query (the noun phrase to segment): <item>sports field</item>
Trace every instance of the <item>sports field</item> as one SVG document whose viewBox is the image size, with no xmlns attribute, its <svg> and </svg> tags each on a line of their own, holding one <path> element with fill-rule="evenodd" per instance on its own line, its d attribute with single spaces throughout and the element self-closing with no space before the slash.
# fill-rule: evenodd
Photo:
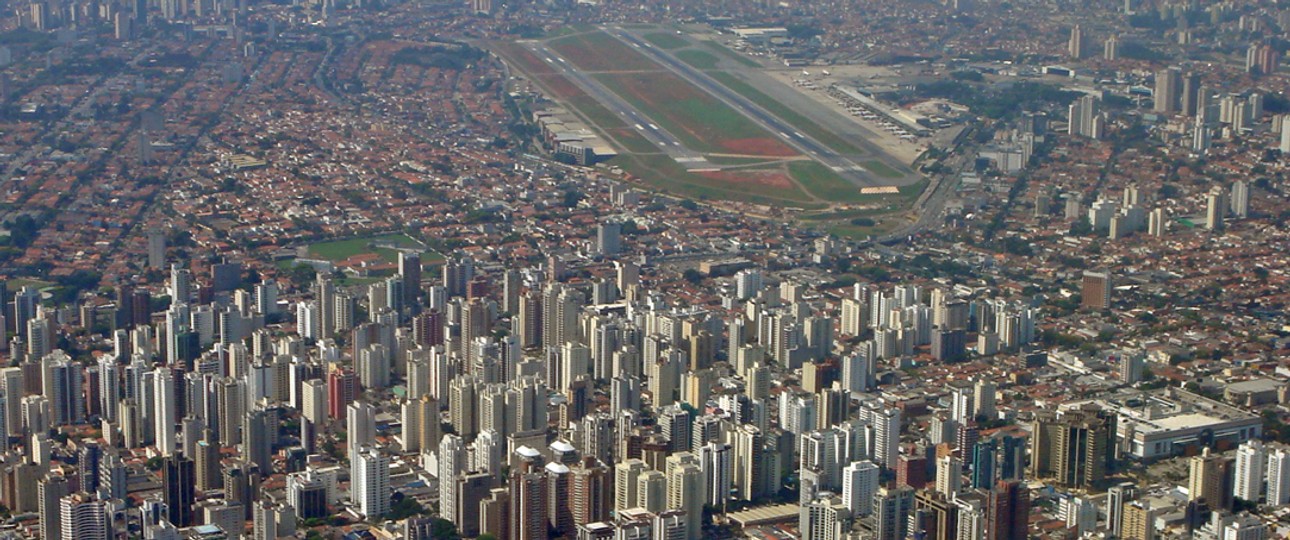
<svg viewBox="0 0 1290 540">
<path fill-rule="evenodd" d="M 339 262 L 358 255 L 375 254 L 381 257 L 385 262 L 396 262 L 398 258 L 398 250 L 383 246 L 388 245 L 411 249 L 425 249 L 422 244 L 403 234 L 395 234 L 381 236 L 346 239 L 312 244 L 308 248 L 309 256 L 334 262 Z M 435 262 L 443 258 L 437 253 L 431 251 L 422 255 L 422 263 L 428 263 Z"/>
</svg>

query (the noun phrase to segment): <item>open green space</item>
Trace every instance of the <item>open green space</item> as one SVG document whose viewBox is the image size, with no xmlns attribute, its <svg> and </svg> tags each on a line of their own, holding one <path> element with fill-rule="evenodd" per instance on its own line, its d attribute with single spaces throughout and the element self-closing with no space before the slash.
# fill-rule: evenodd
<svg viewBox="0 0 1290 540">
<path fill-rule="evenodd" d="M 712 72 L 711 76 L 723 85 L 750 100 L 835 151 L 845 154 L 863 154 L 864 152 L 833 132 L 821 127 L 815 122 L 742 80 L 727 72 Z"/>
<path fill-rule="evenodd" d="M 644 35 L 644 39 L 656 46 L 668 50 L 681 48 L 689 45 L 689 41 L 678 35 L 673 33 L 666 33 L 659 32 L 655 33 L 649 33 Z"/>
<path fill-rule="evenodd" d="M 904 174 L 881 161 L 875 160 L 868 160 L 861 163 L 862 166 L 871 172 L 883 178 L 894 179 L 902 178 Z"/>
<path fill-rule="evenodd" d="M 594 30 L 594 26 L 583 24 L 577 24 L 575 25 L 559 27 L 545 33 L 545 37 L 552 38 L 564 36 L 587 31 Z"/>
<path fill-rule="evenodd" d="M 572 35 L 549 41 L 549 45 L 566 59 L 585 71 L 655 71 L 662 70 L 660 66 L 612 36 L 600 31 Z"/>
<path fill-rule="evenodd" d="M 826 229 L 828 233 L 841 237 L 850 238 L 854 240 L 865 240 L 872 235 L 880 235 L 889 231 L 895 227 L 896 223 L 889 221 L 880 221 L 872 226 L 857 226 L 845 222 L 833 225 Z"/>
<path fill-rule="evenodd" d="M 705 70 L 715 69 L 720 59 L 717 57 L 705 51 L 696 49 L 684 49 L 674 53 L 675 56 L 682 61 L 698 69 Z"/>
<path fill-rule="evenodd" d="M 704 45 L 746 66 L 755 68 L 762 67 L 759 63 L 736 52 L 715 41 L 705 40 Z"/>
<path fill-rule="evenodd" d="M 681 140 L 690 149 L 707 153 L 736 153 L 753 155 L 790 156 L 796 153 L 737 111 L 671 73 L 600 74 L 595 76 L 600 82 Z"/>
<path fill-rule="evenodd" d="M 922 177 L 916 182 L 906 185 L 898 187 L 900 197 L 912 202 L 916 200 L 928 186 L 930 182 L 926 177 Z"/>
<path fill-rule="evenodd" d="M 798 161 L 789 163 L 788 168 L 791 176 L 805 187 L 810 193 L 822 199 L 839 203 L 858 202 L 864 200 L 859 187 L 855 186 L 826 166 L 816 161 Z"/>
<path fill-rule="evenodd" d="M 29 286 L 37 289 L 41 289 L 56 285 L 52 282 L 26 278 L 13 278 L 15 279 L 10 279 L 5 282 L 7 290 L 11 293 L 20 290 L 21 288 Z"/>
<path fill-rule="evenodd" d="M 824 206 L 810 201 L 810 196 L 796 188 L 783 188 L 710 179 L 687 171 L 665 154 L 648 155 L 622 155 L 610 161 L 646 184 L 675 195 L 702 200 L 710 199 L 739 201 L 780 206 L 792 206 L 807 209 L 820 209 Z"/>
<path fill-rule="evenodd" d="M 606 133 L 621 146 L 624 151 L 635 153 L 656 153 L 661 151 L 656 146 L 634 129 L 627 127 L 606 130 Z"/>
<path fill-rule="evenodd" d="M 659 152 L 658 148 L 629 126 L 618 116 L 600 104 L 597 100 L 586 94 L 581 94 L 565 99 L 566 104 L 580 114 L 596 127 L 603 131 L 621 146 L 624 151 L 636 153 L 654 153 Z"/>
<path fill-rule="evenodd" d="M 565 101 L 579 111 L 587 120 L 604 129 L 622 128 L 628 126 L 616 114 L 604 107 L 596 100 L 588 95 L 582 94 L 565 99 Z"/>
<path fill-rule="evenodd" d="M 493 50 L 511 61 L 514 66 L 532 76 L 548 73 L 554 73 L 554 68 L 527 48 L 515 42 L 505 42 L 499 41 L 489 44 Z"/>
<path fill-rule="evenodd" d="M 380 236 L 346 239 L 312 244 L 307 248 L 310 256 L 335 262 L 344 260 L 354 256 L 375 253 L 388 262 L 396 262 L 398 257 L 398 250 L 388 247 L 378 247 L 377 244 L 386 244 L 408 249 L 426 249 L 420 243 L 403 234 L 393 234 Z M 422 263 L 431 263 L 442 259 L 441 255 L 429 250 L 422 258 Z"/>
</svg>

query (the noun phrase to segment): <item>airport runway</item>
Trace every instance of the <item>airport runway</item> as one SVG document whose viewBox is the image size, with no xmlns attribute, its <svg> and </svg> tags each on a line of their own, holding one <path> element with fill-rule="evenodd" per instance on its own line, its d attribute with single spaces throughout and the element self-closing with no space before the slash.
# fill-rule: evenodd
<svg viewBox="0 0 1290 540">
<path fill-rule="evenodd" d="M 841 176 L 859 187 L 884 186 L 891 183 L 881 181 L 863 167 L 846 157 L 839 154 L 813 138 L 796 130 L 790 125 L 746 98 L 730 89 L 698 70 L 619 27 L 604 27 L 606 32 L 636 49 L 690 83 L 710 94 L 749 118 L 797 150 L 829 167 Z"/>
<path fill-rule="evenodd" d="M 648 140 L 680 165 L 689 170 L 716 168 L 699 153 L 686 147 L 673 135 L 652 122 L 649 118 L 619 96 L 591 77 L 575 67 L 553 50 L 541 43 L 529 42 L 524 45 L 589 95 L 616 114 Z"/>
</svg>

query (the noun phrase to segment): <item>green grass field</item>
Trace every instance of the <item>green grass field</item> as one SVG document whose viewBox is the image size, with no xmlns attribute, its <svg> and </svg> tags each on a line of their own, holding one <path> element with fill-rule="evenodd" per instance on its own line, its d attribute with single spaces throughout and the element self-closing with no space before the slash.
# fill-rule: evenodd
<svg viewBox="0 0 1290 540">
<path fill-rule="evenodd" d="M 787 189 L 717 180 L 690 173 L 666 155 L 623 155 L 610 162 L 621 167 L 644 183 L 675 195 L 700 200 L 710 199 L 740 201 L 779 206 L 792 206 L 807 209 L 820 209 L 824 206 L 810 201 L 811 197 L 797 188 Z"/>
<path fill-rule="evenodd" d="M 702 42 L 704 45 L 746 66 L 755 68 L 762 67 L 759 63 L 737 52 L 732 50 L 717 42 L 711 40 Z"/>
<path fill-rule="evenodd" d="M 702 50 L 694 49 L 684 49 L 674 53 L 675 56 L 682 61 L 698 69 L 705 70 L 715 69 L 720 59 L 716 56 Z"/>
<path fill-rule="evenodd" d="M 714 72 L 709 74 L 724 86 L 743 96 L 807 134 L 821 143 L 842 154 L 864 154 L 861 150 L 834 133 L 821 127 L 815 122 L 750 85 L 744 81 L 727 72 Z"/>
<path fill-rule="evenodd" d="M 691 43 L 684 38 L 673 33 L 660 33 L 651 33 L 643 35 L 645 39 L 656 46 L 665 49 L 676 49 L 684 47 Z"/>
<path fill-rule="evenodd" d="M 742 153 L 781 156 L 794 155 L 794 151 L 776 140 L 770 138 L 770 134 L 735 110 L 671 73 L 656 74 L 600 74 L 595 76 L 600 82 L 682 141 L 688 148 L 705 153 Z M 740 145 L 737 141 L 745 139 L 766 139 L 767 148 L 758 149 Z"/>
<path fill-rule="evenodd" d="M 7 289 L 10 293 L 21 290 L 22 287 L 29 286 L 38 289 L 54 286 L 56 283 L 41 280 L 25 278 L 17 278 L 8 280 L 5 282 Z"/>
<path fill-rule="evenodd" d="M 848 223 L 841 223 L 830 226 L 826 230 L 831 234 L 841 237 L 850 238 L 854 240 L 865 240 L 872 235 L 880 235 L 889 231 L 895 227 L 897 224 L 889 221 L 880 221 L 871 227 L 856 226 Z"/>
<path fill-rule="evenodd" d="M 863 167 L 878 176 L 890 179 L 897 179 L 905 176 L 903 173 L 880 161 L 876 160 L 869 160 L 861 163 Z"/>
<path fill-rule="evenodd" d="M 789 164 L 788 168 L 792 177 L 804 186 L 807 191 L 824 200 L 841 203 L 859 202 L 865 199 L 858 188 L 821 163 L 813 161 L 797 161 Z"/>
<path fill-rule="evenodd" d="M 380 255 L 382 259 L 388 262 L 396 262 L 398 257 L 398 251 L 390 248 L 373 246 L 377 242 L 388 242 L 401 247 L 416 249 L 424 249 L 422 245 L 406 235 L 400 234 L 394 234 L 375 237 L 356 238 L 312 244 L 307 248 L 310 256 L 335 262 L 344 260 L 354 256 L 373 253 Z M 443 259 L 440 255 L 431 251 L 421 257 L 424 264 Z"/>
</svg>

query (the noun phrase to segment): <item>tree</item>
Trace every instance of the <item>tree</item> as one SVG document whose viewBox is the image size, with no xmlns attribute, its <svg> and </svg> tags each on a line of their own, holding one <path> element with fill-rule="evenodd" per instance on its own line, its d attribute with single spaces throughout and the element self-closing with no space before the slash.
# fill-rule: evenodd
<svg viewBox="0 0 1290 540">
<path fill-rule="evenodd" d="M 431 537 L 436 539 L 445 540 L 459 540 L 461 537 L 454 524 L 447 519 L 437 518 L 432 518 L 431 527 Z"/>
<path fill-rule="evenodd" d="M 569 190 L 564 193 L 563 198 L 563 206 L 574 209 L 583 198 L 583 194 L 576 190 Z"/>
<path fill-rule="evenodd" d="M 702 281 L 703 277 L 702 273 L 695 269 L 691 268 L 684 271 L 682 277 L 691 283 L 696 285 Z"/>
<path fill-rule="evenodd" d="M 383 517 L 396 521 L 419 515 L 424 514 L 424 507 L 414 499 L 399 494 L 392 503 L 390 511 Z"/>
</svg>

